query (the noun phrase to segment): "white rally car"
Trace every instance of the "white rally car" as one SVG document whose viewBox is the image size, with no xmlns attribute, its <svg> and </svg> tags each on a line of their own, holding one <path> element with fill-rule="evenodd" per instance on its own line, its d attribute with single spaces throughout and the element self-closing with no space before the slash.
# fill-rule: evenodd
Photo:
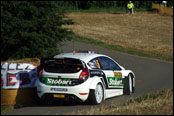
<svg viewBox="0 0 174 116">
<path fill-rule="evenodd" d="M 39 79 L 37 81 L 37 93 L 40 98 L 45 101 L 49 101 L 51 99 L 57 99 L 61 100 L 73 98 L 74 99 L 78 99 L 84 102 L 86 101 L 92 104 L 99 104 L 105 99 L 120 95 L 124 95 L 124 94 L 128 95 L 134 92 L 135 88 L 135 75 L 131 70 L 127 70 L 121 66 L 115 61 L 111 58 L 105 55 L 89 52 L 85 53 L 80 52 L 76 53 L 74 52 L 72 53 L 64 53 L 57 55 L 52 58 L 45 58 L 41 59 L 41 67 Z"/>
</svg>

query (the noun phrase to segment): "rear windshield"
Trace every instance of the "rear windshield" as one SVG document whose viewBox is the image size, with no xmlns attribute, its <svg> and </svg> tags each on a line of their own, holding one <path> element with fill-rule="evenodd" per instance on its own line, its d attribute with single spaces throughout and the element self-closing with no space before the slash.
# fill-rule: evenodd
<svg viewBox="0 0 174 116">
<path fill-rule="evenodd" d="M 83 70 L 83 66 L 80 60 L 75 59 L 71 59 L 67 58 L 65 59 L 60 59 L 50 60 L 44 61 L 43 67 L 46 72 L 57 73 L 76 73 L 80 71 L 82 68 Z"/>
</svg>

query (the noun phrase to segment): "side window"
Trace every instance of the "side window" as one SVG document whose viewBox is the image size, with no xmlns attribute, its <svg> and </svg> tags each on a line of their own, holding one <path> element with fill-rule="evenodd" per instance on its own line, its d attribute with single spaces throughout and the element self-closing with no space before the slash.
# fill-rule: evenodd
<svg viewBox="0 0 174 116">
<path fill-rule="evenodd" d="M 104 70 L 121 70 L 121 69 L 114 61 L 109 58 L 105 57 L 99 57 L 100 65 L 101 63 L 101 68 Z"/>
<path fill-rule="evenodd" d="M 93 69 L 100 69 L 101 67 L 99 63 L 99 62 L 98 58 L 95 58 L 93 59 L 87 63 L 89 67 L 91 67 Z"/>
<path fill-rule="evenodd" d="M 108 60 L 104 57 L 99 57 L 99 61 L 101 65 L 101 68 L 104 70 L 111 70 L 109 66 L 109 64 Z"/>
</svg>

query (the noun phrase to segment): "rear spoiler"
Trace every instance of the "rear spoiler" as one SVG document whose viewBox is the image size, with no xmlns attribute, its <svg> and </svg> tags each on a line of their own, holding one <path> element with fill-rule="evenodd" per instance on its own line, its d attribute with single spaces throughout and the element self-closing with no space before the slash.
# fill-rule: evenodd
<svg viewBox="0 0 174 116">
<path fill-rule="evenodd" d="M 42 69 L 43 67 L 43 66 L 46 60 L 56 60 L 52 57 L 44 57 L 40 59 L 40 65 Z"/>
<path fill-rule="evenodd" d="M 60 59 L 64 59 L 62 60 L 67 59 L 69 59 L 76 60 L 80 62 L 81 62 L 81 64 L 65 63 L 67 64 L 74 65 L 81 65 L 82 64 L 83 68 L 86 68 L 86 66 L 84 62 L 79 59 L 69 58 L 63 57 L 65 58 L 61 58 L 47 57 L 43 57 L 42 59 L 41 57 L 40 64 L 40 65 L 42 69 L 45 63 L 45 61 L 54 61 Z M 60 62 L 60 64 L 61 64 L 61 63 Z"/>
</svg>

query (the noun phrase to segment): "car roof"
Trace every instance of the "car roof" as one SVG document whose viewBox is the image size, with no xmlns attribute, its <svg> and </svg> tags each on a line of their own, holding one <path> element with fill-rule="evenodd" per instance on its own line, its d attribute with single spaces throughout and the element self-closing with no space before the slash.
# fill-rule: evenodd
<svg viewBox="0 0 174 116">
<path fill-rule="evenodd" d="M 78 53 L 62 53 L 55 56 L 53 57 L 56 58 L 70 58 L 79 59 L 85 62 L 88 62 L 92 59 L 96 57 L 103 56 L 107 56 L 105 55 L 94 53 L 82 53 L 76 52 Z"/>
</svg>

